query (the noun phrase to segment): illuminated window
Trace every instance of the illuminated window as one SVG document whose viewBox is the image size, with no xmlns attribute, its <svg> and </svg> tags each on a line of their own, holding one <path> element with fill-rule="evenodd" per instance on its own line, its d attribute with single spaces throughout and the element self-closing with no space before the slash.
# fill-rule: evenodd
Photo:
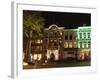
<svg viewBox="0 0 100 80">
<path fill-rule="evenodd" d="M 42 56 L 41 54 L 34 54 L 33 57 L 34 60 L 41 60 Z"/>
<path fill-rule="evenodd" d="M 41 40 L 41 43 L 43 43 L 43 40 Z"/>
<path fill-rule="evenodd" d="M 37 54 L 34 54 L 33 57 L 34 60 L 37 60 Z"/>
<path fill-rule="evenodd" d="M 69 44 L 69 48 L 72 48 L 73 46 L 71 41 Z"/>
<path fill-rule="evenodd" d="M 43 55 L 39 54 L 37 56 L 37 60 L 41 60 L 42 56 Z"/>
<path fill-rule="evenodd" d="M 42 43 L 43 41 L 39 39 L 38 38 L 37 43 Z"/>
<path fill-rule="evenodd" d="M 62 32 L 60 30 L 60 35 L 62 35 Z"/>
<path fill-rule="evenodd" d="M 61 39 L 59 42 L 62 43 Z"/>
<path fill-rule="evenodd" d="M 64 48 L 68 48 L 68 43 L 66 42 L 64 42 Z"/>
<path fill-rule="evenodd" d="M 74 48 L 77 48 L 77 45 L 75 41 L 74 44 Z"/>
<path fill-rule="evenodd" d="M 57 42 L 56 38 L 54 41 L 55 42 Z"/>
</svg>

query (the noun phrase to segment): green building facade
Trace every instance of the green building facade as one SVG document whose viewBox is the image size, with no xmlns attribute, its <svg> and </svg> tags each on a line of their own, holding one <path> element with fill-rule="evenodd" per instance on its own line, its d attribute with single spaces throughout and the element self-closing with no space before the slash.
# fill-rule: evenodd
<svg viewBox="0 0 100 80">
<path fill-rule="evenodd" d="M 91 27 L 90 26 L 87 26 L 83 27 L 78 27 L 77 32 L 77 37 L 78 39 L 77 40 L 78 50 L 79 48 L 78 53 L 79 54 L 78 59 L 82 59 L 82 60 L 86 59 L 90 59 L 91 54 L 90 56 L 91 48 Z"/>
</svg>

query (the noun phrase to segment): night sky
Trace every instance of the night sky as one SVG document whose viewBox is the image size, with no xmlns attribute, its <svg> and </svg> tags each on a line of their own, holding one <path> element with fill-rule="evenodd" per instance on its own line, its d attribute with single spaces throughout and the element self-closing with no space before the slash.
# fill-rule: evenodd
<svg viewBox="0 0 100 80">
<path fill-rule="evenodd" d="M 45 28 L 48 28 L 50 25 L 55 24 L 60 27 L 65 27 L 67 29 L 71 29 L 74 28 L 72 29 L 79 27 L 84 25 L 82 24 L 86 24 L 87 26 L 91 26 L 91 14 L 87 13 L 75 13 L 61 12 L 50 12 L 42 11 L 38 11 L 36 12 L 40 12 L 42 16 L 43 18 L 44 16 L 45 22 Z"/>
</svg>

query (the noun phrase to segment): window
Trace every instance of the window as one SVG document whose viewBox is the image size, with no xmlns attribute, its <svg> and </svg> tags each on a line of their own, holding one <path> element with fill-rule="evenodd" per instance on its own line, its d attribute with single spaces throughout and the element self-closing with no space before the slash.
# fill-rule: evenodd
<svg viewBox="0 0 100 80">
<path fill-rule="evenodd" d="M 77 44 L 78 43 L 74 42 L 74 48 L 77 48 Z"/>
<path fill-rule="evenodd" d="M 68 35 L 66 35 L 65 38 L 65 40 L 68 40 Z"/>
<path fill-rule="evenodd" d="M 68 43 L 66 42 L 64 42 L 64 48 L 68 48 Z"/>
<path fill-rule="evenodd" d="M 38 43 L 40 43 L 38 44 L 43 43 L 43 40 L 39 39 L 35 42 Z"/>
<path fill-rule="evenodd" d="M 43 40 L 41 40 L 41 43 L 43 43 Z"/>
<path fill-rule="evenodd" d="M 82 48 L 82 42 L 80 42 L 80 48 Z"/>
<path fill-rule="evenodd" d="M 52 38 L 51 40 L 50 38 L 50 42 L 53 42 Z"/>
<path fill-rule="evenodd" d="M 71 39 L 72 41 L 73 37 L 72 33 L 69 37 L 70 41 Z"/>
<path fill-rule="evenodd" d="M 57 46 L 56 42 L 54 42 L 54 46 Z"/>
<path fill-rule="evenodd" d="M 86 47 L 87 43 L 85 41 L 84 44 L 84 48 L 87 48 L 87 45 Z"/>
<path fill-rule="evenodd" d="M 41 43 L 41 40 L 37 40 L 37 43 Z"/>
<path fill-rule="evenodd" d="M 79 33 L 80 38 L 82 38 L 82 33 Z"/>
<path fill-rule="evenodd" d="M 62 41 L 62 40 L 60 40 L 59 42 L 61 45 Z"/>
<path fill-rule="evenodd" d="M 46 44 L 48 40 L 46 38 L 45 40 Z"/>
<path fill-rule="evenodd" d="M 59 33 L 55 32 L 55 36 L 58 36 L 58 34 Z"/>
<path fill-rule="evenodd" d="M 84 33 L 84 38 L 86 38 L 86 33 Z"/>
<path fill-rule="evenodd" d="M 88 38 L 90 38 L 90 33 L 88 33 Z"/>
<path fill-rule="evenodd" d="M 41 54 L 34 54 L 33 57 L 34 60 L 41 60 L 42 56 Z"/>
<path fill-rule="evenodd" d="M 62 35 L 62 32 L 60 30 L 60 35 Z"/>
<path fill-rule="evenodd" d="M 56 38 L 54 41 L 55 42 L 57 42 Z"/>
<path fill-rule="evenodd" d="M 74 40 L 77 40 L 77 36 L 75 34 L 74 36 Z"/>
<path fill-rule="evenodd" d="M 69 48 L 72 48 L 73 46 L 71 41 L 69 44 Z"/>
<path fill-rule="evenodd" d="M 90 48 L 91 47 L 90 40 L 88 43 L 88 48 Z"/>
<path fill-rule="evenodd" d="M 54 35 L 52 31 L 51 31 L 49 35 L 51 37 L 55 36 Z"/>
</svg>

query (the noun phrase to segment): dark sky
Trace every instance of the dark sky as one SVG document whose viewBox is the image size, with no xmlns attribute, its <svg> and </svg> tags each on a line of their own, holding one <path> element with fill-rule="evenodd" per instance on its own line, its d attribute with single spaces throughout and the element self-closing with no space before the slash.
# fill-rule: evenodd
<svg viewBox="0 0 100 80">
<path fill-rule="evenodd" d="M 47 27 L 51 25 L 52 24 L 57 24 L 55 25 L 60 26 L 68 28 L 77 28 L 79 26 L 83 26 L 83 24 L 87 24 L 85 25 L 90 26 L 91 24 L 91 14 L 79 13 L 73 13 L 59 12 L 42 12 L 43 17 L 44 16 L 46 24 L 44 25 Z"/>
<path fill-rule="evenodd" d="M 41 14 L 45 19 L 45 26 L 46 28 L 50 26 L 51 24 L 55 24 L 60 27 L 61 25 L 61 27 L 70 28 L 76 28 L 80 26 L 84 26 L 82 25 L 85 24 L 88 26 L 91 26 L 91 14 L 87 13 L 75 13 L 61 12 L 50 12 L 42 11 L 38 11 L 42 13 Z"/>
</svg>

